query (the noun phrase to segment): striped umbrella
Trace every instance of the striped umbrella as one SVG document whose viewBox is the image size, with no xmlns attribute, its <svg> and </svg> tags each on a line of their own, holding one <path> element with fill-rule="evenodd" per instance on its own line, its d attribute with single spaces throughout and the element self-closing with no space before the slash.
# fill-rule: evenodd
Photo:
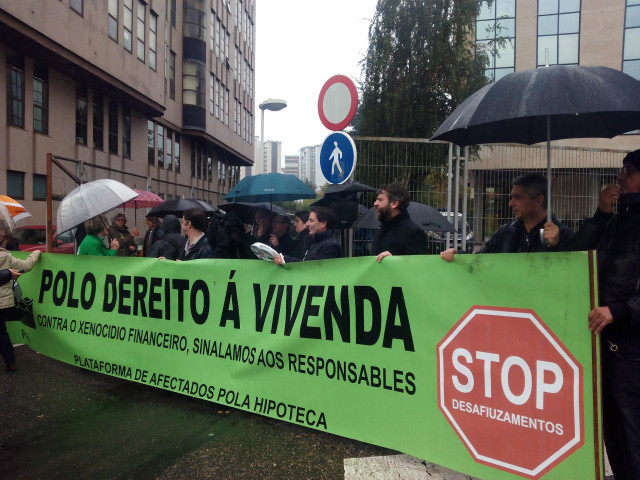
<svg viewBox="0 0 640 480">
<path fill-rule="evenodd" d="M 0 202 L 5 205 L 9 213 L 15 222 L 31 216 L 31 214 L 19 203 L 12 198 L 8 196 L 4 195 L 0 195 Z"/>
</svg>

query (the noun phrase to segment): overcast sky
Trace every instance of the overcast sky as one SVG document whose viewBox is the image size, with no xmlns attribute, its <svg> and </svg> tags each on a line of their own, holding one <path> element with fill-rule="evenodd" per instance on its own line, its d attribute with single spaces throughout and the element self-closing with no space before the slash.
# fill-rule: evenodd
<svg viewBox="0 0 640 480">
<path fill-rule="evenodd" d="M 330 132 L 320 121 L 317 109 L 318 96 L 323 85 L 332 76 L 342 74 L 352 78 L 357 86 L 360 75 L 360 62 L 365 55 L 368 44 L 368 28 L 378 0 L 258 0 L 256 8 L 255 129 L 255 135 L 259 138 L 261 129 L 259 104 L 268 98 L 285 99 L 289 105 L 279 112 L 265 111 L 265 127 L 264 140 L 282 141 L 283 155 L 297 155 L 301 147 L 321 144 Z"/>
</svg>

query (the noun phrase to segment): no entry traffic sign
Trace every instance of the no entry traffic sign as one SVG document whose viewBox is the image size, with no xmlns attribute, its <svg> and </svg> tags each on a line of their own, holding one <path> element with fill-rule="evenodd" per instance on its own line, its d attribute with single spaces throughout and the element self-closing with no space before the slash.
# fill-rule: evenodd
<svg viewBox="0 0 640 480">
<path fill-rule="evenodd" d="M 582 391 L 582 367 L 568 350 L 532 310 L 477 306 L 468 311 L 437 346 L 438 362 L 438 396 L 440 409 L 476 461 L 500 469 L 535 479 L 540 477 L 580 447 L 584 442 Z"/>
<path fill-rule="evenodd" d="M 324 126 L 329 129 L 335 131 L 339 131 L 348 126 L 354 117 L 357 109 L 358 101 L 358 96 L 356 87 L 353 81 L 349 78 L 343 75 L 335 75 L 325 82 L 319 95 L 318 102 L 318 111 L 320 119 Z"/>
</svg>

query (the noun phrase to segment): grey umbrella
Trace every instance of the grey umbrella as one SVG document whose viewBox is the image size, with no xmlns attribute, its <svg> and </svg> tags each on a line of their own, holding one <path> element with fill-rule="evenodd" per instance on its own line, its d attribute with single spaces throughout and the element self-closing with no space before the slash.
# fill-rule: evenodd
<svg viewBox="0 0 640 480">
<path fill-rule="evenodd" d="M 461 146 L 480 144 L 509 142 L 527 144 L 547 141 L 547 177 L 551 177 L 550 140 L 573 138 L 610 138 L 629 131 L 640 128 L 640 82 L 620 71 L 600 66 L 576 66 L 557 65 L 512 73 L 479 90 L 463 101 L 436 131 L 431 140 L 446 140 Z M 552 194 L 549 181 L 548 198 Z M 550 207 L 547 220 L 551 219 Z"/>
<path fill-rule="evenodd" d="M 410 202 L 407 211 L 410 217 L 417 225 L 422 227 L 426 231 L 454 232 L 454 225 L 448 221 L 446 217 L 441 214 L 438 210 L 428 205 L 415 202 Z M 380 223 L 375 214 L 375 207 L 371 207 L 365 214 L 360 217 L 353 223 L 352 228 L 377 228 Z"/>
<path fill-rule="evenodd" d="M 74 189 L 63 198 L 57 212 L 57 228 L 58 234 L 73 228 L 89 219 L 113 209 L 140 195 L 135 191 L 118 181 L 110 179 L 99 179 L 81 185 Z"/>
</svg>

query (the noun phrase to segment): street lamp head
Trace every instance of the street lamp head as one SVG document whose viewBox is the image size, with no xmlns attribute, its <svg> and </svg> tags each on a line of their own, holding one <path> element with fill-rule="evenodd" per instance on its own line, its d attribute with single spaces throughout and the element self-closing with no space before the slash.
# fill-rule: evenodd
<svg viewBox="0 0 640 480">
<path fill-rule="evenodd" d="M 278 111 L 283 109 L 287 106 L 287 102 L 284 100 L 271 98 L 266 100 L 259 105 L 259 108 L 262 110 Z"/>
</svg>

